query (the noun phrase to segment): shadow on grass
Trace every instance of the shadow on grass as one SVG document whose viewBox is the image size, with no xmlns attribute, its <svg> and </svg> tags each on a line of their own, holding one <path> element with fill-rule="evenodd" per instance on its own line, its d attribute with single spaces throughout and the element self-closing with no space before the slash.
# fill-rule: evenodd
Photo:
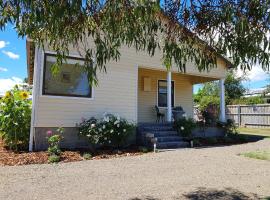
<svg viewBox="0 0 270 200">
<path fill-rule="evenodd" d="M 188 193 L 183 194 L 181 197 L 175 197 L 174 200 L 252 200 L 261 199 L 258 195 L 254 194 L 247 194 L 235 189 L 230 188 L 226 188 L 223 190 L 210 189 L 202 188 L 198 188 L 196 191 Z M 150 197 L 148 196 L 144 198 L 134 198 L 128 200 L 161 200 L 160 198 Z M 268 200 L 268 197 L 264 199 L 267 200 Z"/>
</svg>

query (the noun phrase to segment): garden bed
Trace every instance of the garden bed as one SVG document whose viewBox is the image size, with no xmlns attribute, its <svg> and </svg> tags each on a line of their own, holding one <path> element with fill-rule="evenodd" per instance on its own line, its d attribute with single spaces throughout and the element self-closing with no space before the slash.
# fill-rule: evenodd
<svg viewBox="0 0 270 200">
<path fill-rule="evenodd" d="M 49 155 L 48 155 L 47 151 L 33 152 L 26 152 L 24 151 L 16 152 L 9 150 L 8 150 L 4 147 L 2 142 L 0 139 L 0 166 L 6 166 L 4 165 L 13 166 L 21 165 L 36 164 L 45 164 L 49 163 L 48 160 Z M 129 148 L 117 151 L 116 150 L 104 149 L 97 150 L 97 151 L 90 159 L 96 160 L 99 159 L 107 159 L 121 157 L 131 156 L 135 156 L 144 154 L 137 146 L 133 146 Z M 62 153 L 60 163 L 80 161 L 85 160 L 83 156 L 85 152 L 86 153 L 90 153 L 84 150 L 65 151 L 65 149 Z"/>
</svg>

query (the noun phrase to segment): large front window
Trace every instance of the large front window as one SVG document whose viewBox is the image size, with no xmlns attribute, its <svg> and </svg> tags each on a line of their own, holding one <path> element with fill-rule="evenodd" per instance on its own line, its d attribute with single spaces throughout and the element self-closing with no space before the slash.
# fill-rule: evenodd
<svg viewBox="0 0 270 200">
<path fill-rule="evenodd" d="M 167 107 L 167 81 L 165 80 L 159 80 L 158 83 L 158 106 L 161 107 Z M 171 102 L 172 100 L 171 104 L 173 108 L 174 106 L 174 83 L 172 80 L 171 87 L 172 87 L 171 90 Z"/>
<path fill-rule="evenodd" d="M 56 73 L 52 73 L 52 66 L 56 61 L 56 56 L 51 54 L 45 54 L 44 63 L 45 63 L 44 67 L 43 94 L 48 95 L 63 96 L 86 97 L 92 97 L 92 90 L 89 84 L 88 80 L 87 75 L 83 68 L 84 60 L 79 58 L 67 57 L 66 61 L 59 67 L 59 71 Z"/>
</svg>

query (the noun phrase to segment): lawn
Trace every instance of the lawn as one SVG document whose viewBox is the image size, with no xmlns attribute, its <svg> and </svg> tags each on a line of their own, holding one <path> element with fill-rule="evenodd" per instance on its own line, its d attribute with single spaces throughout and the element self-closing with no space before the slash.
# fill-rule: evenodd
<svg viewBox="0 0 270 200">
<path fill-rule="evenodd" d="M 239 128 L 238 129 L 241 134 L 255 135 L 258 136 L 265 136 L 270 138 L 270 129 L 268 128 L 247 128 L 241 127 Z"/>
<path fill-rule="evenodd" d="M 255 152 L 242 153 L 241 155 L 246 157 L 251 158 L 263 160 L 266 160 L 270 161 L 270 151 L 253 151 Z"/>
</svg>

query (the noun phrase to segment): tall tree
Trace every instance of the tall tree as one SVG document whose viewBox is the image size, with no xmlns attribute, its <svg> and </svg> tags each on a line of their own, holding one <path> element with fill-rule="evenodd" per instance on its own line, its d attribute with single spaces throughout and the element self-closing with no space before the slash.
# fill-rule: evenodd
<svg viewBox="0 0 270 200">
<path fill-rule="evenodd" d="M 235 71 L 231 70 L 227 72 L 227 73 L 225 81 L 225 90 L 226 104 L 231 104 L 232 101 L 236 99 L 240 99 L 242 97 L 246 90 L 242 83 L 242 81 L 246 79 L 245 75 L 241 76 L 242 77 L 237 77 Z M 194 100 L 196 104 L 203 104 L 202 108 L 203 107 L 205 107 L 209 104 L 219 104 L 219 99 L 220 94 L 218 82 L 209 82 L 205 84 L 201 87 L 203 88 L 199 89 L 198 93 L 194 95 Z"/>
<path fill-rule="evenodd" d="M 78 46 L 81 42 L 84 47 L 82 54 L 85 58 L 85 69 L 88 73 L 88 77 L 91 82 L 97 81 L 96 70 L 106 70 L 105 64 L 111 60 L 118 60 L 120 56 L 120 49 L 122 45 L 134 46 L 138 50 L 143 50 L 148 52 L 150 56 L 154 55 L 157 49 L 162 49 L 164 65 L 169 69 L 174 62 L 181 72 L 186 70 L 186 62 L 190 60 L 194 62 L 199 70 L 208 70 L 216 66 L 216 53 L 223 55 L 229 55 L 235 66 L 239 66 L 243 69 L 250 69 L 253 64 L 258 63 L 265 69 L 269 69 L 269 58 L 270 42 L 268 37 L 270 24 L 270 0 L 168 0 L 158 1 L 142 0 L 38 0 L 33 1 L 25 0 L 0 0 L 0 28 L 4 29 L 6 22 L 14 24 L 19 36 L 28 36 L 38 45 L 42 46 L 47 43 L 57 52 L 57 62 L 54 66 L 55 72 L 68 53 L 68 45 Z M 89 36 L 93 37 L 94 45 L 88 45 L 85 39 Z M 93 60 L 95 60 L 95 64 L 92 68 Z"/>
</svg>

